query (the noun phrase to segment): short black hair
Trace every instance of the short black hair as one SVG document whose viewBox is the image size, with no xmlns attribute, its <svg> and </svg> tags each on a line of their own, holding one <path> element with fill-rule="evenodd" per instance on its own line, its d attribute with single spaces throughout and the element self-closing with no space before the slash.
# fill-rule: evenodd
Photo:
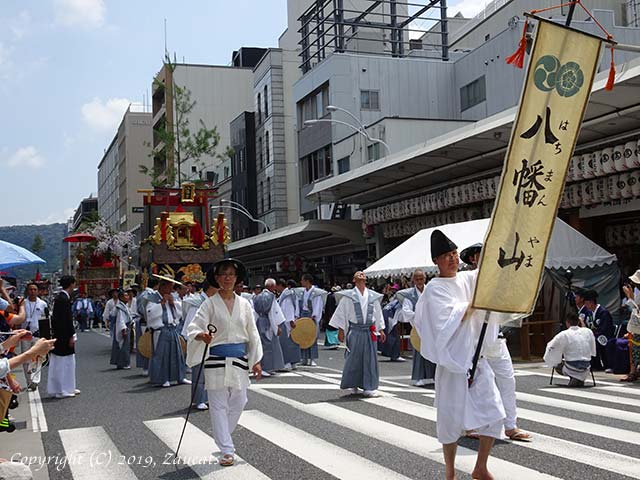
<svg viewBox="0 0 640 480">
<path fill-rule="evenodd" d="M 291 288 L 295 288 L 297 287 L 297 283 L 292 279 L 291 279 L 287 281 L 287 287 Z"/>
<path fill-rule="evenodd" d="M 301 280 L 309 281 L 309 282 L 313 283 L 314 279 L 312 275 L 308 273 L 306 273 L 302 275 Z"/>
<path fill-rule="evenodd" d="M 567 322 L 572 326 L 578 326 L 580 322 L 580 320 L 577 314 L 572 312 L 571 312 L 566 315 L 566 322 Z"/>
<path fill-rule="evenodd" d="M 59 285 L 64 289 L 68 288 L 70 286 L 75 283 L 76 283 L 76 280 L 74 276 L 70 275 L 63 275 L 59 280 Z"/>
<path fill-rule="evenodd" d="M 147 282 L 147 286 L 148 288 L 152 288 L 156 287 L 159 283 L 159 279 L 155 277 L 150 277 Z"/>
<path fill-rule="evenodd" d="M 283 278 L 279 278 L 276 282 L 276 284 L 280 286 L 285 287 L 287 286 L 287 281 Z"/>
</svg>

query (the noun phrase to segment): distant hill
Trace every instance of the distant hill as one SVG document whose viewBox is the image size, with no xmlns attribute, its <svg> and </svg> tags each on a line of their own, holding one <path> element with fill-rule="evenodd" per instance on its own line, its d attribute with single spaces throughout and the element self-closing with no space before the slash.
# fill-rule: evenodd
<svg viewBox="0 0 640 480">
<path fill-rule="evenodd" d="M 43 241 L 44 249 L 37 254 L 47 262 L 45 265 L 39 266 L 41 272 L 54 272 L 62 268 L 64 255 L 67 246 L 62 241 L 66 234 L 66 225 L 62 223 L 46 225 L 27 225 L 0 227 L 0 240 L 6 241 L 20 246 L 30 250 L 36 234 L 40 235 Z M 35 275 L 36 268 L 31 266 L 10 269 L 20 278 L 25 279 L 31 279 Z"/>
</svg>

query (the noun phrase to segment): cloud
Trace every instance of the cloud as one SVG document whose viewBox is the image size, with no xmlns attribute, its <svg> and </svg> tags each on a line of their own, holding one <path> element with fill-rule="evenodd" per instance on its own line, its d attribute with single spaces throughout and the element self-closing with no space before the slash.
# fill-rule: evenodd
<svg viewBox="0 0 640 480">
<path fill-rule="evenodd" d="M 66 223 L 69 218 L 73 217 L 75 212 L 75 208 L 67 208 L 60 211 L 53 212 L 49 214 L 45 217 L 33 223 L 39 225 L 43 225 L 55 223 Z"/>
<path fill-rule="evenodd" d="M 106 9 L 104 0 L 54 0 L 55 18 L 56 23 L 64 27 L 80 27 L 86 29 L 103 27 L 105 21 Z"/>
<path fill-rule="evenodd" d="M 9 155 L 5 162 L 7 166 L 14 168 L 20 168 L 24 167 L 31 168 L 39 168 L 45 165 L 45 159 L 42 157 L 34 146 L 28 146 L 17 149 L 13 154 Z"/>
<path fill-rule="evenodd" d="M 99 132 L 113 132 L 117 127 L 121 121 L 124 114 L 131 102 L 128 98 L 113 98 L 109 99 L 104 102 L 96 96 L 92 101 L 82 105 L 81 111 L 84 121 L 93 129 Z"/>
<path fill-rule="evenodd" d="M 11 63 L 11 54 L 12 48 L 5 45 L 4 43 L 0 42 L 0 67 L 5 67 Z"/>
<path fill-rule="evenodd" d="M 476 0 L 461 0 L 448 5 L 448 16 L 454 16 L 458 12 L 462 13 L 464 17 L 469 18 L 473 18 L 484 9 L 487 2 Z"/>
</svg>

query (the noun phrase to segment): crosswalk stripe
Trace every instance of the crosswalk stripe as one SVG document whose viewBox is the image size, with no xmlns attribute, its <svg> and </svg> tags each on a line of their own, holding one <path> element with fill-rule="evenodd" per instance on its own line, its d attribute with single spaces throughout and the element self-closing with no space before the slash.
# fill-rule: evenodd
<svg viewBox="0 0 640 480">
<path fill-rule="evenodd" d="M 603 390 L 613 392 L 633 395 L 636 396 L 640 396 L 640 389 L 627 387 L 623 386 L 605 386 L 603 387 L 596 387 L 600 390 Z"/>
<path fill-rule="evenodd" d="M 396 382 L 380 380 L 380 383 L 388 384 L 391 386 L 384 385 L 380 385 L 378 389 L 379 391 L 396 392 L 407 392 L 422 393 L 423 389 Z M 301 376 L 314 379 L 333 384 L 340 385 L 342 375 L 327 373 L 318 374 L 309 372 L 296 372 Z"/>
<path fill-rule="evenodd" d="M 588 465 L 605 470 L 613 471 L 634 478 L 640 478 L 640 459 L 633 458 L 593 447 L 537 433 L 534 433 L 533 442 L 519 442 L 517 446 L 538 451 Z M 365 402 L 431 421 L 436 421 L 436 408 L 411 401 L 393 397 L 380 398 L 364 399 Z M 591 431 L 597 426 L 591 425 Z"/>
<path fill-rule="evenodd" d="M 341 479 L 364 478 L 376 478 L 408 480 L 407 477 L 335 445 L 258 411 L 250 410 L 244 412 L 241 417 L 239 423 L 245 428 L 293 454 L 329 474 Z"/>
<path fill-rule="evenodd" d="M 60 430 L 59 434 L 65 451 L 65 457 L 71 470 L 74 480 L 110 480 L 116 478 L 120 480 L 133 480 L 137 479 L 130 467 L 120 460 L 121 454 L 105 430 L 101 427 L 89 427 L 72 429 Z"/>
<path fill-rule="evenodd" d="M 573 401 L 564 400 L 543 396 L 520 392 L 516 392 L 516 397 L 519 401 L 523 401 L 549 407 L 560 408 L 592 415 L 597 415 L 615 419 L 623 420 L 629 422 L 640 423 L 640 413 L 628 412 L 618 409 L 591 405 Z"/>
<path fill-rule="evenodd" d="M 575 397 L 594 400 L 631 406 L 640 408 L 640 399 L 622 397 L 615 395 L 610 395 L 591 391 L 579 390 L 572 388 L 561 388 L 551 388 L 539 389 L 546 393 L 550 393 L 560 395 L 574 396 Z"/>
<path fill-rule="evenodd" d="M 444 463 L 441 445 L 436 438 L 362 414 L 328 403 L 305 404 L 268 391 L 259 391 L 260 394 L 284 403 L 294 408 L 322 419 L 408 451 L 414 454 L 442 464 Z M 496 479 L 526 478 L 532 480 L 558 478 L 492 456 L 489 467 Z M 471 474 L 474 468 L 476 452 L 463 447 L 458 447 L 457 469 Z M 385 397 L 384 400 L 395 400 L 390 397 Z"/>
<path fill-rule="evenodd" d="M 230 468 L 220 466 L 214 456 L 221 455 L 219 451 L 214 452 L 217 448 L 212 438 L 194 425 L 189 422 L 187 426 L 179 454 L 179 458 L 198 474 L 200 478 L 208 480 L 217 479 L 223 480 L 262 479 L 270 479 L 268 477 L 235 454 L 234 466 Z M 179 417 L 147 421 L 143 422 L 173 453 L 176 449 L 184 423 L 184 419 Z"/>
<path fill-rule="evenodd" d="M 34 432 L 48 432 L 48 426 L 44 412 L 40 395 L 37 389 L 29 392 L 28 396 L 31 415 L 32 421 L 32 428 Z"/>
<path fill-rule="evenodd" d="M 519 418 L 545 424 L 559 428 L 571 430 L 590 435 L 595 435 L 610 439 L 633 444 L 640 445 L 640 433 L 632 430 L 626 430 L 588 422 L 518 407 L 517 413 Z M 435 410 L 432 414 L 426 413 L 425 405 L 411 401 L 397 398 L 375 398 L 371 399 L 364 399 L 364 401 L 376 404 L 386 403 L 398 406 L 394 407 L 387 407 L 394 409 L 402 408 L 405 413 L 422 418 L 435 421 Z M 428 417 L 424 417 L 424 415 L 432 415 Z"/>
</svg>

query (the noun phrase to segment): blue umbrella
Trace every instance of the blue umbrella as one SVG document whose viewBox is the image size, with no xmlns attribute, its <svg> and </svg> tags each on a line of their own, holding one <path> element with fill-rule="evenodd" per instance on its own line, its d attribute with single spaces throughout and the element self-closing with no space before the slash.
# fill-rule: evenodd
<svg viewBox="0 0 640 480">
<path fill-rule="evenodd" d="M 43 264 L 47 262 L 28 250 L 24 248 L 5 241 L 0 240 L 0 269 L 4 269 L 18 266 L 34 264 Z"/>
</svg>

